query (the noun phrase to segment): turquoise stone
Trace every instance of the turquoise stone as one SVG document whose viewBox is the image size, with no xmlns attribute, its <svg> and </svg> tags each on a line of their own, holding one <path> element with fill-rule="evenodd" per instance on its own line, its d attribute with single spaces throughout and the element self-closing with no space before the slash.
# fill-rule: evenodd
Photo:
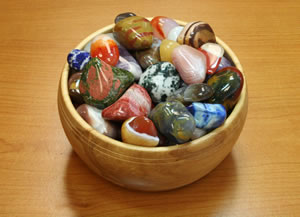
<svg viewBox="0 0 300 217">
<path fill-rule="evenodd" d="M 195 119 L 197 128 L 200 128 L 206 130 L 211 130 L 216 128 L 223 124 L 226 118 L 227 114 L 225 109 L 223 105 L 219 104 L 213 104 L 194 102 L 196 103 L 193 103 L 189 106 L 187 108 L 194 118 Z"/>
<path fill-rule="evenodd" d="M 207 101 L 210 103 L 223 104 L 225 107 L 227 111 L 231 110 L 237 101 L 243 86 L 243 77 L 241 73 L 237 68 L 233 67 L 226 67 L 209 78 L 207 82 L 208 85 L 211 86 L 214 91 L 214 92 L 213 96 Z"/>
<path fill-rule="evenodd" d="M 180 77 L 174 66 L 171 63 L 167 62 L 159 62 L 148 67 L 145 72 L 141 75 L 139 82 L 139 85 L 143 86 L 148 92 L 149 93 L 151 97 L 153 102 L 158 103 L 164 101 L 180 87 Z"/>
<path fill-rule="evenodd" d="M 172 142 L 179 143 L 184 143 L 190 140 L 193 135 L 195 128 L 195 121 L 192 115 L 183 104 L 177 101 L 171 102 L 163 102 L 158 104 L 150 113 L 149 117 L 153 122 L 161 134 L 166 137 Z"/>
</svg>

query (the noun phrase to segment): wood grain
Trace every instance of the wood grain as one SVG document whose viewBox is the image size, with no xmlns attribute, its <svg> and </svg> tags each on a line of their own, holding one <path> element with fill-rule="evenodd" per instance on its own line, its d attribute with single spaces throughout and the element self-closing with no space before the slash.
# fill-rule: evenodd
<svg viewBox="0 0 300 217">
<path fill-rule="evenodd" d="M 208 1 L 177 0 L 155 1 L 118 1 L 99 0 L 73 1 L 14 0 L 0 2 L 0 98 L 2 103 L 0 109 L 0 216 L 176 216 L 300 216 L 300 210 L 300 85 L 299 61 L 300 49 L 300 2 L 296 0 L 281 1 L 277 0 L 227 1 L 216 0 Z M 58 116 L 56 100 L 59 77 L 68 52 L 85 37 L 98 29 L 111 23 L 116 15 L 125 11 L 132 11 L 147 17 L 162 15 L 186 21 L 202 20 L 208 22 L 214 30 L 237 54 L 242 64 L 247 77 L 249 94 L 249 107 L 246 125 L 231 155 L 219 166 L 202 180 L 186 187 L 173 191 L 158 193 L 144 193 L 129 191 L 111 184 L 92 173 L 73 152 L 63 132 Z"/>
</svg>

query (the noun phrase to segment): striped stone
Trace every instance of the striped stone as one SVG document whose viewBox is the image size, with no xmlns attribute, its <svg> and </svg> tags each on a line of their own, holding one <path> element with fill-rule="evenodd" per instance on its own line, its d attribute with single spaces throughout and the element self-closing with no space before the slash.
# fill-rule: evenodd
<svg viewBox="0 0 300 217">
<path fill-rule="evenodd" d="M 117 23 L 113 29 L 114 35 L 119 42 L 129 50 L 140 50 L 144 49 L 149 48 L 151 47 L 153 40 L 153 31 L 151 23 L 145 18 L 144 17 L 136 16 L 132 16 L 134 17 L 129 17 L 122 20 Z"/>
<path fill-rule="evenodd" d="M 215 43 L 216 41 L 215 35 L 212 29 L 209 24 L 206 23 L 201 21 L 196 21 L 198 22 L 192 22 L 187 24 L 178 36 L 177 41 L 180 44 L 184 44 L 189 45 L 195 48 L 199 48 L 203 44 L 209 42 L 211 42 Z"/>
</svg>

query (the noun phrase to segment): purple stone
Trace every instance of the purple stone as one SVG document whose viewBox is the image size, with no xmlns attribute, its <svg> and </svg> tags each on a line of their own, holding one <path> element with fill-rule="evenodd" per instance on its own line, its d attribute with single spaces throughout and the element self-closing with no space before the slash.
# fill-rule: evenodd
<svg viewBox="0 0 300 217">
<path fill-rule="evenodd" d="M 231 62 L 225 57 L 223 56 L 221 59 L 220 63 L 216 71 L 220 71 L 222 69 L 226 67 L 232 66 Z"/>
</svg>

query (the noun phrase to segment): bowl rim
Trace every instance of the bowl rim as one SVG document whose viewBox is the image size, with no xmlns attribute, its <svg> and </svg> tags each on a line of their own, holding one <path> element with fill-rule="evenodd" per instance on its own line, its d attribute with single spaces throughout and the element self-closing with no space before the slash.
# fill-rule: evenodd
<svg viewBox="0 0 300 217">
<path fill-rule="evenodd" d="M 238 118 L 238 116 L 241 112 L 243 105 L 247 99 L 247 84 L 245 75 L 241 64 L 239 60 L 235 54 L 229 46 L 217 36 L 216 37 L 217 43 L 220 44 L 231 58 L 236 67 L 240 70 L 244 78 L 244 82 L 242 90 L 237 103 L 231 113 L 226 119 L 222 126 L 217 128 L 205 135 L 199 138 L 182 144 L 178 144 L 170 146 L 149 147 L 132 145 L 109 137 L 105 135 L 100 133 L 91 126 L 79 115 L 74 106 L 69 95 L 68 88 L 69 66 L 66 60 L 61 76 L 60 83 L 60 90 L 62 95 L 62 99 L 64 102 L 71 115 L 75 120 L 83 129 L 91 134 L 95 137 L 104 142 L 108 144 L 113 144 L 119 148 L 126 149 L 131 151 L 135 151 L 151 153 L 160 153 L 174 151 L 187 148 L 192 149 L 197 147 L 197 149 L 204 149 L 211 145 L 203 141 L 211 139 L 226 130 L 227 127 L 230 126 L 233 121 Z M 115 24 L 110 24 L 94 32 L 82 40 L 74 49 L 78 49 L 82 50 L 86 44 L 99 34 L 103 34 L 111 32 Z M 175 20 L 178 24 L 183 26 L 189 23 L 179 20 Z M 147 17 L 148 21 L 152 19 L 152 17 Z"/>
</svg>

